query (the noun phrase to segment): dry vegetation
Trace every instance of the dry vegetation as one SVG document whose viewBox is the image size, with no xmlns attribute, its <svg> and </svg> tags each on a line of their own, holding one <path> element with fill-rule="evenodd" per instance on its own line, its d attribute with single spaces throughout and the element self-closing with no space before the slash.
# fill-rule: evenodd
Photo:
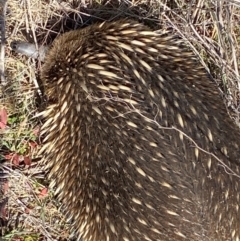
<svg viewBox="0 0 240 241">
<path fill-rule="evenodd" d="M 2 25 L 2 32 L 5 27 L 6 47 L 2 42 L 0 67 L 2 72 L 5 65 L 4 77 L 0 89 L 0 182 L 2 190 L 0 194 L 0 240 L 69 240 L 71 236 L 69 232 L 69 225 L 61 214 L 61 204 L 54 200 L 53 192 L 47 188 L 48 183 L 44 180 L 44 176 L 38 164 L 39 157 L 35 156 L 41 144 L 38 133 L 41 124 L 40 120 L 33 118 L 44 105 L 44 101 L 40 98 L 41 92 L 39 77 L 40 62 L 15 54 L 11 51 L 10 44 L 13 40 L 19 40 L 32 42 L 39 46 L 43 44 L 50 44 L 59 33 L 91 24 L 100 21 L 117 19 L 121 17 L 133 18 L 148 25 L 155 30 L 167 30 L 179 35 L 187 41 L 213 79 L 217 84 L 230 114 L 236 123 L 239 123 L 240 111 L 240 80 L 239 76 L 240 52 L 240 2 L 236 0 L 140 0 L 133 1 L 129 0 L 112 1 L 92 0 L 67 0 L 63 1 L 51 0 L 12 0 L 7 2 L 5 21 L 6 26 Z M 0 1 L 2 14 L 4 11 L 4 0 Z M 8 181 L 4 178 L 7 173 Z M 5 174 L 2 173 L 3 165 Z"/>
</svg>

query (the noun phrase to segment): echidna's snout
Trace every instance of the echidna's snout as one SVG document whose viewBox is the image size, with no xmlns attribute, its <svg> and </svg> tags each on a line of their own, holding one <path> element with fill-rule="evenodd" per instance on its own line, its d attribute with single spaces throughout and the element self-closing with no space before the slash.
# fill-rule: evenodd
<svg viewBox="0 0 240 241">
<path fill-rule="evenodd" d="M 44 61 L 46 55 L 49 49 L 49 47 L 47 46 L 41 46 L 37 49 L 36 45 L 27 42 L 19 41 L 13 41 L 10 45 L 10 46 L 14 52 L 22 54 L 35 59 L 39 59 L 40 61 Z"/>
</svg>

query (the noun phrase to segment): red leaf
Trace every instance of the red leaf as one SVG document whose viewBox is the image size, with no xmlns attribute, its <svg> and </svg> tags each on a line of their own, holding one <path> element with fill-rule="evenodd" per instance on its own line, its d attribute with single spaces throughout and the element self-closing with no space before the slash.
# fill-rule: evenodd
<svg viewBox="0 0 240 241">
<path fill-rule="evenodd" d="M 7 192 L 9 188 L 9 184 L 7 180 L 6 183 L 5 181 L 2 188 L 3 194 L 7 194 L 5 193 Z"/>
<path fill-rule="evenodd" d="M 34 149 L 35 148 L 39 145 L 35 142 L 31 141 L 28 143 L 30 147 Z"/>
<path fill-rule="evenodd" d="M 43 188 L 38 196 L 40 197 L 44 197 L 47 196 L 48 192 L 48 189 L 47 188 Z"/>
<path fill-rule="evenodd" d="M 29 208 L 25 208 L 25 213 L 28 214 L 30 213 L 30 209 Z"/>
<path fill-rule="evenodd" d="M 40 126 L 38 126 L 33 130 L 33 134 L 36 136 L 38 136 L 40 131 Z"/>
<path fill-rule="evenodd" d="M 11 160 L 13 156 L 12 152 L 11 154 L 6 154 L 5 157 L 6 160 Z"/>
<path fill-rule="evenodd" d="M 20 160 L 20 156 L 17 154 L 13 154 L 12 161 L 12 162 L 15 166 L 19 166 Z"/>
<path fill-rule="evenodd" d="M 7 209 L 4 207 L 3 206 L 0 210 L 0 215 L 3 219 L 7 219 Z"/>
<path fill-rule="evenodd" d="M 31 163 L 31 158 L 27 156 L 25 158 L 24 156 L 24 161 L 25 165 L 29 165 L 30 167 Z"/>
<path fill-rule="evenodd" d="M 7 125 L 7 112 L 5 108 L 4 108 L 0 110 L 0 129 L 5 129 Z"/>
</svg>

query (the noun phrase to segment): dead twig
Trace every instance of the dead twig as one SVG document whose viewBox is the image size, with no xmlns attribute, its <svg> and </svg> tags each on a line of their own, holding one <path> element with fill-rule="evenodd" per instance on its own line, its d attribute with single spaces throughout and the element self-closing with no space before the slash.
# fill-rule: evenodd
<svg viewBox="0 0 240 241">
<path fill-rule="evenodd" d="M 3 4 L 2 11 L 2 17 L 0 17 L 1 35 L 1 42 L 0 59 L 0 67 L 1 83 L 4 87 L 7 83 L 5 76 L 5 53 L 6 35 L 6 29 L 5 31 L 6 24 L 5 24 L 7 8 L 7 0 L 4 0 L 2 4 Z"/>
</svg>

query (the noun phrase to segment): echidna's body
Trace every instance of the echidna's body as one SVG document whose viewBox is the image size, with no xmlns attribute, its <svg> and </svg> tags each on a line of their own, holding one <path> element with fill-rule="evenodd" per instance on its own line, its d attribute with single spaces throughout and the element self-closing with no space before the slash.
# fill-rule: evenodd
<svg viewBox="0 0 240 241">
<path fill-rule="evenodd" d="M 193 54 L 185 49 L 175 38 L 157 35 L 142 25 L 131 21 L 121 21 L 97 25 L 64 34 L 56 40 L 47 57 L 42 73 L 47 95 L 51 104 L 45 112 L 46 120 L 43 131 L 46 135 L 45 143 L 42 152 L 54 186 L 65 206 L 67 215 L 72 218 L 79 237 L 86 241 L 171 241 L 175 240 L 200 241 L 238 241 L 240 237 L 240 214 L 239 210 L 240 198 L 239 170 L 240 156 L 240 133 L 228 116 L 219 94 L 198 62 L 194 60 Z"/>
</svg>

